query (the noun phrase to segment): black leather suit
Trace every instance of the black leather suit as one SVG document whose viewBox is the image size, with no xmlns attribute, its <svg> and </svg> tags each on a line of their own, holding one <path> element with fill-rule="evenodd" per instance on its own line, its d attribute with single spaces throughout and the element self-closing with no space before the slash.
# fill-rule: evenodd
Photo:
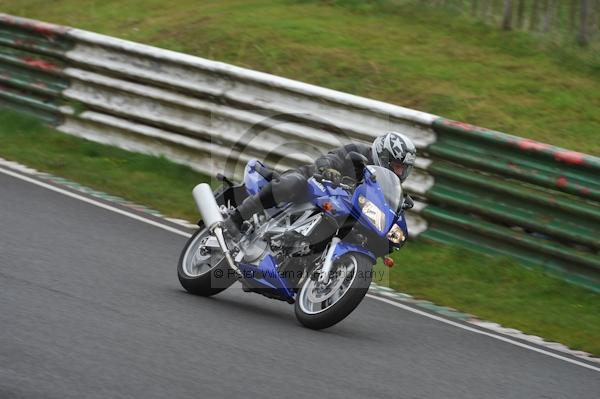
<svg viewBox="0 0 600 399">
<path fill-rule="evenodd" d="M 345 176 L 357 178 L 362 171 L 358 169 L 349 154 L 353 152 L 364 156 L 367 160 L 367 164 L 372 164 L 371 146 L 362 144 L 350 144 L 335 149 L 320 157 L 312 165 L 305 165 L 285 172 L 278 176 L 274 176 L 270 183 L 264 186 L 257 195 L 246 198 L 237 208 L 237 222 L 248 219 L 261 210 L 273 207 L 280 203 L 299 202 L 306 200 L 307 188 L 307 180 L 320 170 L 325 169 L 335 169 Z"/>
</svg>

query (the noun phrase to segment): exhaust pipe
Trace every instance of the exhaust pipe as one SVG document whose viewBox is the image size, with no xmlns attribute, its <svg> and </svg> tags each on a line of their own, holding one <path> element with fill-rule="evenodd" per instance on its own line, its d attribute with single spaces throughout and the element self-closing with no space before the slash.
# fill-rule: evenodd
<svg viewBox="0 0 600 399">
<path fill-rule="evenodd" d="M 216 225 L 224 221 L 213 194 L 211 187 L 205 183 L 196 185 L 192 192 L 194 200 L 206 226 L 210 231 Z"/>
<path fill-rule="evenodd" d="M 222 227 L 223 219 L 220 209 L 214 197 L 211 187 L 205 183 L 201 183 L 194 188 L 192 193 L 195 202 L 204 222 L 205 226 L 214 234 L 223 253 L 230 267 L 240 276 L 241 272 L 235 263 L 227 246 L 224 236 Z"/>
</svg>

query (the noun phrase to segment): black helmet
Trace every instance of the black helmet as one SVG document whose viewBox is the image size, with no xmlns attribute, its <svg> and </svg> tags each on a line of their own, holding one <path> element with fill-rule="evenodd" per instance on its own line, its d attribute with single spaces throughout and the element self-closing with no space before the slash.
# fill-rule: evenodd
<svg viewBox="0 0 600 399">
<path fill-rule="evenodd" d="M 395 132 L 390 132 L 375 139 L 372 145 L 372 157 L 375 165 L 387 168 L 394 172 L 399 177 L 402 182 L 404 182 L 413 169 L 416 157 L 416 149 L 410 138 L 403 134 Z"/>
</svg>

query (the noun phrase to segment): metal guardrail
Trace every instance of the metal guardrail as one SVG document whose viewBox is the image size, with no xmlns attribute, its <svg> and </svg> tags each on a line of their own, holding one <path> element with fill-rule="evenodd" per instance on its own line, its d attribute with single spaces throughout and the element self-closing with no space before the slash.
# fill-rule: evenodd
<svg viewBox="0 0 600 399">
<path fill-rule="evenodd" d="M 422 214 L 431 224 L 424 236 L 443 242 L 464 245 L 488 253 L 510 256 L 532 265 L 541 265 L 547 270 L 567 280 L 598 290 L 598 278 L 600 271 L 600 158 L 566 150 L 530 140 L 446 119 L 437 119 L 432 126 L 438 135 L 438 141 L 427 149 L 433 161 L 429 171 L 435 179 L 435 185 L 426 193 L 429 205 Z"/>
<path fill-rule="evenodd" d="M 600 210 L 600 159 L 408 109 L 234 66 L 80 30 L 0 14 L 0 105 L 31 113 L 67 133 L 131 150 L 162 156 L 207 173 L 226 168 L 240 175 L 244 162 L 253 157 L 261 158 L 281 169 L 308 162 L 329 149 L 351 141 L 370 141 L 384 131 L 397 130 L 410 136 L 421 151 L 417 171 L 405 186 L 419 201 L 409 219 L 411 231 L 437 241 L 467 246 L 476 250 L 515 257 L 527 264 L 544 268 L 569 280 L 600 291 Z"/>
</svg>

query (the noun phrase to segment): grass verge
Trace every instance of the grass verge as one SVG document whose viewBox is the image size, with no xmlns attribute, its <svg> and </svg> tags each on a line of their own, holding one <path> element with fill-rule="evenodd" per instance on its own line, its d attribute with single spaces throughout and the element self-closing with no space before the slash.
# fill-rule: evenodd
<svg viewBox="0 0 600 399">
<path fill-rule="evenodd" d="M 397 264 L 393 269 L 384 270 L 392 288 L 447 306 L 533 334 L 574 347 L 600 356 L 600 295 L 547 276 L 540 272 L 527 269 L 508 259 L 483 256 L 464 249 L 438 245 L 420 240 L 413 240 L 394 256 Z M 133 153 L 59 133 L 27 117 L 0 110 L 0 156 L 80 183 L 156 209 L 168 216 L 196 220 L 197 214 L 191 196 L 191 189 L 199 182 L 209 180 L 206 176 L 164 159 Z"/>
<path fill-rule="evenodd" d="M 158 0 L 126 0 L 100 2 L 96 0 L 15 1 L 0 0 L 0 7 L 4 12 L 73 26 L 272 73 L 429 112 L 596 155 L 600 155 L 600 141 L 596 139 L 600 126 L 600 55 L 596 51 L 556 46 L 523 32 L 505 32 L 459 15 L 420 5 L 418 1 L 379 0 L 373 1 L 339 0 L 332 1 L 298 0 L 180 0 L 169 2 Z"/>
<path fill-rule="evenodd" d="M 390 287 L 423 299 L 427 299 L 439 305 L 451 307 L 529 334 L 540 336 L 547 340 L 560 342 L 572 348 L 600 355 L 600 295 L 547 275 L 540 271 L 529 269 L 508 258 L 482 255 L 460 247 L 446 246 L 423 240 L 413 240 L 394 256 L 396 264 L 388 273 Z M 379 263 L 380 270 L 388 269 Z"/>
<path fill-rule="evenodd" d="M 191 191 L 196 184 L 204 181 L 209 182 L 209 178 L 184 166 L 178 165 L 163 158 L 153 157 L 135 153 L 81 139 L 61 133 L 43 125 L 36 120 L 14 113 L 0 110 L 0 156 L 6 159 L 13 160 L 42 171 L 57 175 L 105 192 L 122 197 L 134 202 L 152 207 L 166 215 L 191 220 L 197 219 L 197 211 L 191 199 Z"/>
</svg>

